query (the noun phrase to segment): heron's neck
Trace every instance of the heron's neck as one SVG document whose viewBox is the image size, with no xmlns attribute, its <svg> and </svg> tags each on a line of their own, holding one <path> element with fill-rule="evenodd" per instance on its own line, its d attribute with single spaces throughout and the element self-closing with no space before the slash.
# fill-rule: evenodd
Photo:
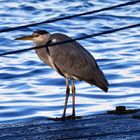
<svg viewBox="0 0 140 140">
<path fill-rule="evenodd" d="M 50 34 L 45 35 L 47 34 L 43 35 L 42 35 L 35 40 L 34 43 L 35 47 L 37 47 L 45 45 L 47 43 L 50 36 Z"/>
</svg>

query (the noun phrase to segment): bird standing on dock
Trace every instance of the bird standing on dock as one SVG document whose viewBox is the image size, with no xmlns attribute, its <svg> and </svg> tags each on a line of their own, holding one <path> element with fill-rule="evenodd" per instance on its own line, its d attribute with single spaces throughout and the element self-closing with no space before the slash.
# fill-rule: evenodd
<svg viewBox="0 0 140 140">
<path fill-rule="evenodd" d="M 55 70 L 61 75 L 65 77 L 66 83 L 66 92 L 65 105 L 62 117 L 61 119 L 65 119 L 69 116 L 66 117 L 66 112 L 67 104 L 70 92 L 69 83 L 69 81 L 71 81 L 72 101 L 73 106 L 72 111 L 72 115 L 68 117 L 74 119 L 76 118 L 75 111 L 75 95 L 76 91 L 74 83 L 74 80 L 82 80 L 90 84 L 90 85 L 94 85 L 98 87 L 107 93 L 109 85 L 103 73 L 100 69 L 93 56 L 83 47 L 77 42 L 75 41 L 68 42 L 63 44 L 56 44 L 57 42 L 63 42 L 69 40 L 71 40 L 71 38 L 63 34 L 59 33 L 50 34 L 50 33 L 44 30 L 36 30 L 38 31 L 34 31 L 32 35 L 16 38 L 16 40 L 31 40 L 33 41 L 35 45 L 35 49 L 37 54 L 43 62 L 47 64 Z M 54 44 L 56 45 L 50 45 L 49 47 L 49 43 L 56 43 Z M 40 46 L 44 46 L 46 47 L 38 48 Z"/>
</svg>

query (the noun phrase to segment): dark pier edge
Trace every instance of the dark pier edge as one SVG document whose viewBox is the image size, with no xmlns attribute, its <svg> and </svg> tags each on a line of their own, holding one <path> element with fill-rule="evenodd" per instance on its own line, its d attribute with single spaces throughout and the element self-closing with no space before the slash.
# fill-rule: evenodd
<svg viewBox="0 0 140 140">
<path fill-rule="evenodd" d="M 135 140 L 140 139 L 140 109 L 134 110 L 135 111 L 129 110 L 125 110 L 122 106 L 122 110 L 126 112 L 116 113 L 116 111 L 110 111 L 107 113 L 95 115 L 85 116 L 76 120 L 57 121 L 51 120 L 44 120 L 28 122 L 22 122 L 10 124 L 1 124 L 0 127 L 0 140 L 46 140 L 67 139 L 71 139 L 90 140 L 94 140 L 98 139 L 101 140 L 128 139 Z M 117 108 L 118 111 L 121 108 Z"/>
</svg>

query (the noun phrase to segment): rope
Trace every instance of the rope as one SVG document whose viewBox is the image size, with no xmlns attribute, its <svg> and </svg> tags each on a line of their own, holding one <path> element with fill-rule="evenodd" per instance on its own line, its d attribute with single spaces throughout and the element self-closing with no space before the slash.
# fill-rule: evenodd
<svg viewBox="0 0 140 140">
<path fill-rule="evenodd" d="M 2 29 L 1 28 L 0 33 L 7 32 L 20 29 L 24 28 L 38 25 L 48 23 L 50 23 L 62 20 L 69 19 L 77 17 L 86 15 L 93 14 L 104 11 L 110 10 L 121 7 L 135 4 L 140 2 L 140 0 L 135 0 L 137 1 L 132 1 L 116 5 L 109 7 L 104 8 L 96 10 L 88 11 L 90 12 L 85 12 L 69 16 L 62 17 L 48 20 L 43 20 L 45 21 L 30 24 L 24 25 L 19 26 L 10 28 Z"/>
<path fill-rule="evenodd" d="M 3 53 L 0 54 L 0 56 L 3 56 L 11 54 L 20 53 L 35 49 L 37 49 L 49 46 L 58 45 L 71 42 L 73 41 L 85 39 L 101 35 L 112 33 L 123 30 L 131 28 L 139 27 L 140 25 L 140 23 L 136 24 L 135 24 L 122 27 L 114 29 L 112 29 L 98 33 L 84 36 L 82 37 L 78 37 L 74 39 L 67 40 L 62 42 L 53 43 L 47 44 L 43 46 L 35 47 L 31 47 L 26 49 L 22 49 L 14 51 L 7 52 Z"/>
</svg>

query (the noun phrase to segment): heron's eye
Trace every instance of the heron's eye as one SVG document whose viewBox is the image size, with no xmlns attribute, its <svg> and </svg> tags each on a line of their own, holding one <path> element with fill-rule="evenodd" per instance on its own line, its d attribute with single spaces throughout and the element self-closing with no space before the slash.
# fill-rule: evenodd
<svg viewBox="0 0 140 140">
<path fill-rule="evenodd" d="M 37 34 L 35 35 L 34 36 L 34 37 L 38 37 L 40 35 Z"/>
</svg>

